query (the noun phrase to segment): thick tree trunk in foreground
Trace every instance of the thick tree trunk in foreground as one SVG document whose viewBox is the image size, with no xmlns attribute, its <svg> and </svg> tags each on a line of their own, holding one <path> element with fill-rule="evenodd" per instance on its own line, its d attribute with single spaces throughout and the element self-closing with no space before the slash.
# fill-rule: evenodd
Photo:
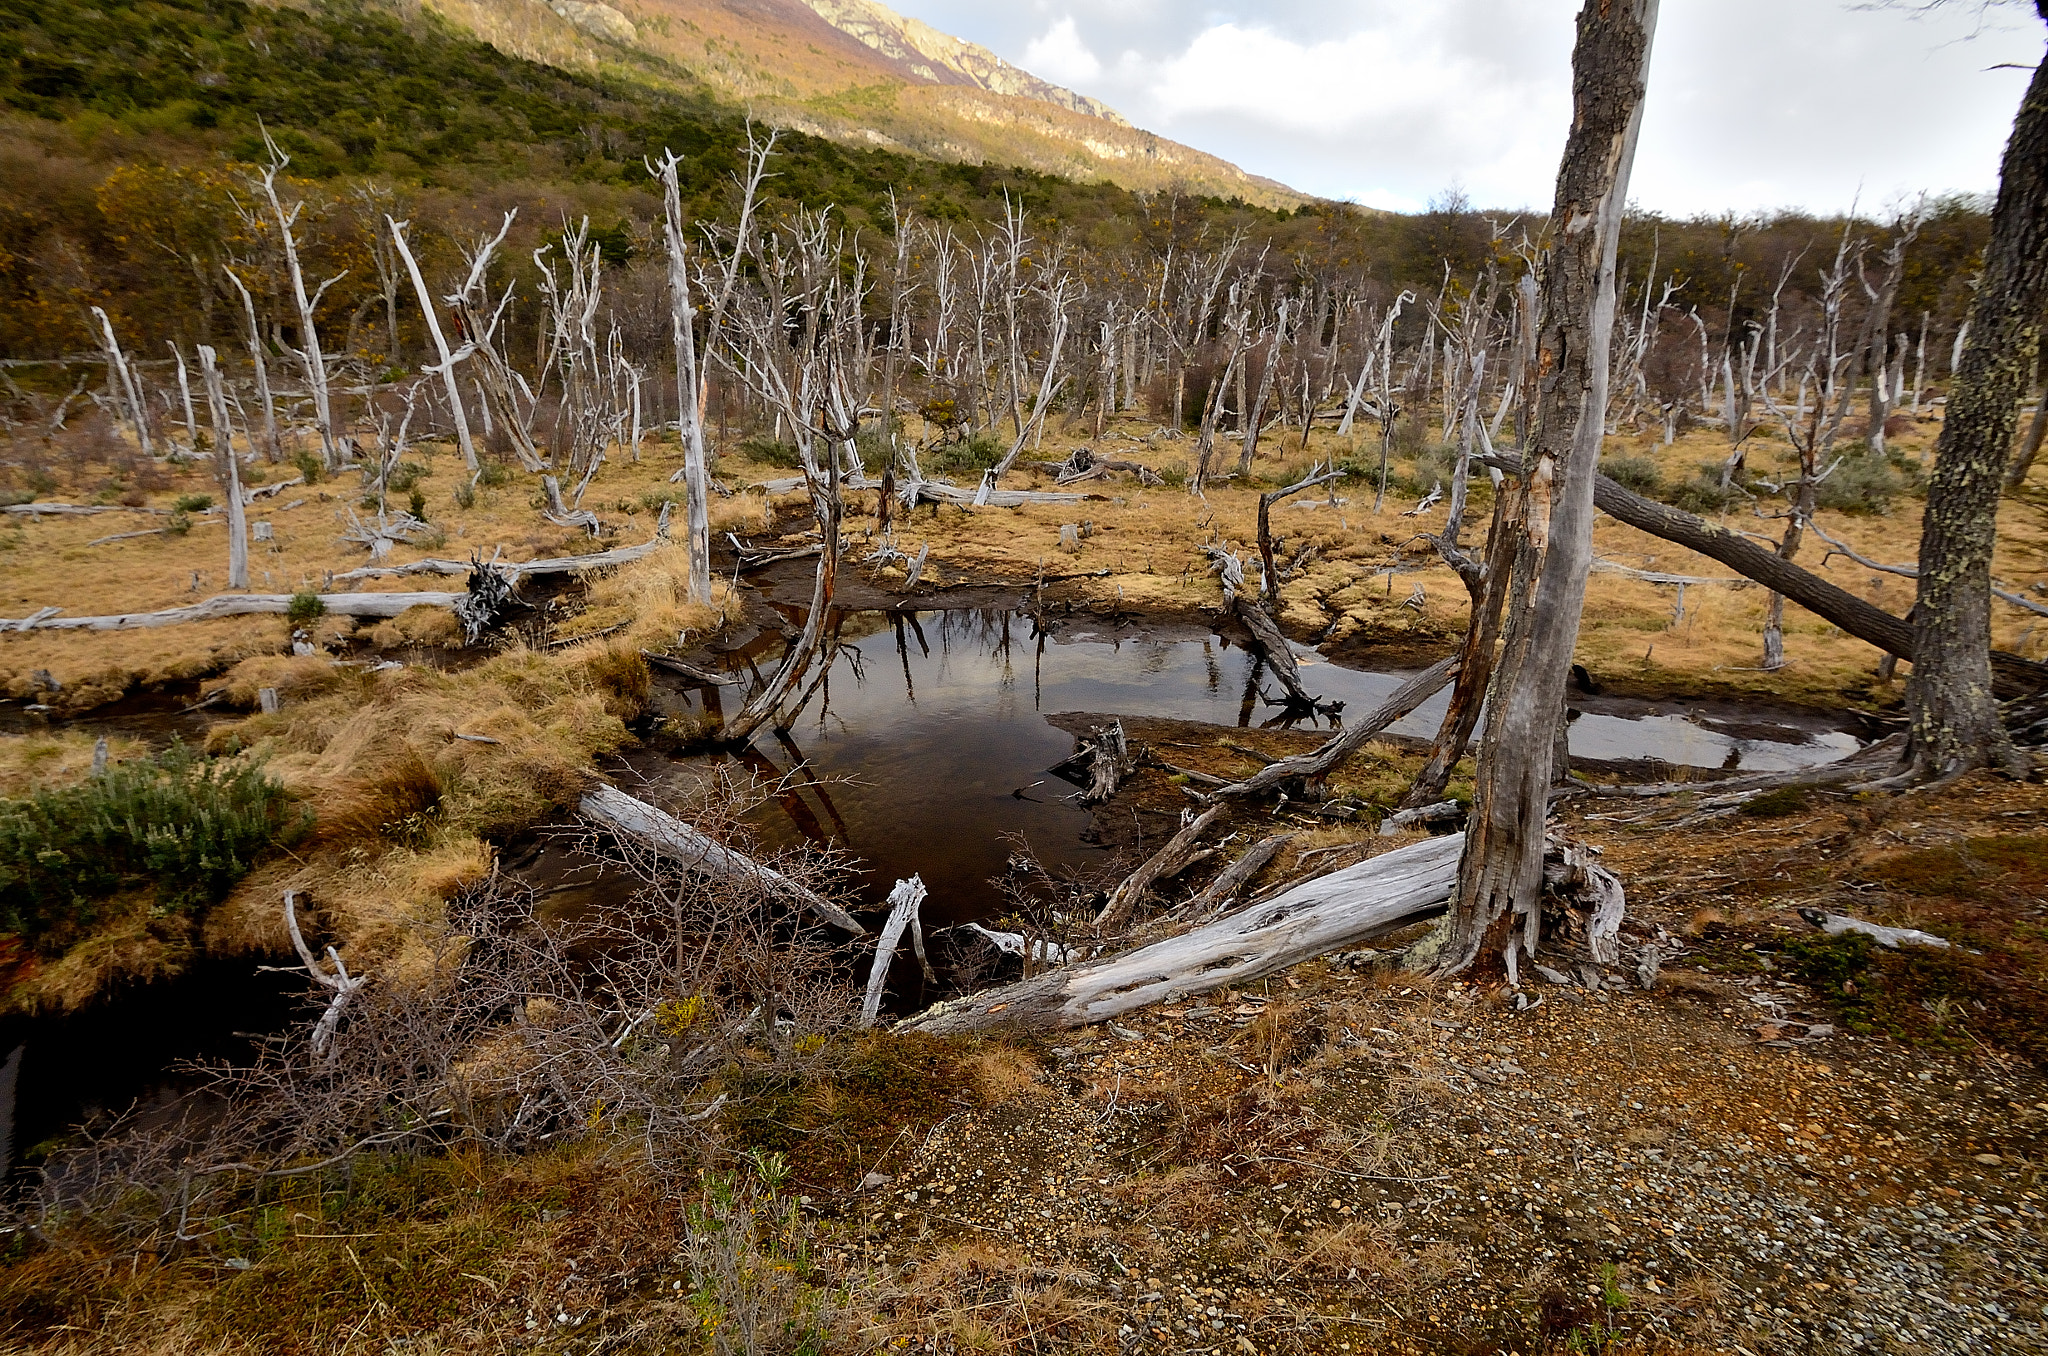
<svg viewBox="0 0 2048 1356">
<path fill-rule="evenodd" d="M 1990 568 L 2001 483 L 2010 455 L 2018 408 L 2039 345 L 2041 312 L 2048 299 L 2048 61 L 2037 68 L 2016 117 L 2001 168 L 2001 184 L 1967 342 L 1942 425 L 1923 518 L 1914 631 L 1914 668 L 1907 685 L 1909 732 L 1903 775 L 1910 780 L 1947 777 L 1992 764 L 2018 774 L 2025 766 L 1999 720 L 1990 659 Z"/>
<path fill-rule="evenodd" d="M 1463 970 L 1485 953 L 1504 955 L 1518 946 L 1533 956 L 1540 938 L 1544 833 L 1558 729 L 1591 561 L 1594 487 L 1606 409 L 1619 228 L 1640 121 L 1658 0 L 1588 0 L 1579 17 L 1574 62 L 1574 120 L 1562 160 L 1540 284 L 1544 290 L 1536 367 L 1541 374 L 1524 472 L 1512 492 L 1521 497 L 1524 526 L 1514 553 L 1504 645 L 1489 696 L 1475 782 L 1475 798 L 1442 966 Z"/>
</svg>

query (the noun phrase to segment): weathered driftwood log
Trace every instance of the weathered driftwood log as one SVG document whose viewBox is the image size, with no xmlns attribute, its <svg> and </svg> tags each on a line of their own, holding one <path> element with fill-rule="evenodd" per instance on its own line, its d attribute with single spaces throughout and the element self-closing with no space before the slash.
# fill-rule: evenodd
<svg viewBox="0 0 2048 1356">
<path fill-rule="evenodd" d="M 678 859 L 685 870 L 716 879 L 736 880 L 759 887 L 764 893 L 796 901 L 819 918 L 854 935 L 865 935 L 865 930 L 847 911 L 797 882 L 712 839 L 690 825 L 614 787 L 600 784 L 582 796 L 578 811 L 591 822 L 611 832 Z"/>
<path fill-rule="evenodd" d="M 37 518 L 45 515 L 62 516 L 81 516 L 108 513 L 137 513 L 166 515 L 171 511 L 157 508 L 114 505 L 80 505 L 50 502 L 0 505 L 0 513 Z"/>
<path fill-rule="evenodd" d="M 917 481 L 905 487 L 901 492 L 906 502 L 914 507 L 919 501 L 966 506 L 1016 507 L 1028 504 L 1072 503 L 1104 497 L 1098 494 L 1008 490 L 980 487 L 973 491 L 933 481 Z"/>
<path fill-rule="evenodd" d="M 1242 854 L 1200 893 L 1192 898 L 1183 908 L 1188 915 L 1197 917 L 1222 910 L 1234 901 L 1239 890 L 1295 835 L 1291 833 L 1269 835 Z"/>
<path fill-rule="evenodd" d="M 1022 933 L 990 929 L 978 923 L 969 921 L 962 926 L 982 937 L 1002 953 L 1028 959 L 1030 966 L 1063 965 L 1086 956 L 1089 952 L 1085 948 L 1069 947 L 1043 940 L 1027 940 Z"/>
<path fill-rule="evenodd" d="M 1798 911 L 1802 919 L 1831 936 L 1863 935 L 1890 949 L 1897 949 L 1903 945 L 1915 945 L 1948 950 L 1952 943 L 1940 937 L 1917 929 L 1887 927 L 1849 916 L 1830 913 L 1816 908 L 1803 908 Z"/>
<path fill-rule="evenodd" d="M 1176 874 L 1193 862 L 1200 836 L 1222 815 L 1224 806 L 1213 806 L 1198 816 L 1184 816 L 1182 827 L 1160 850 L 1142 864 L 1114 890 L 1094 921 L 1097 932 L 1107 934 L 1120 930 L 1128 923 L 1138 903 L 1155 884 Z"/>
<path fill-rule="evenodd" d="M 1221 787 L 1207 794 L 1213 800 L 1263 793 L 1293 779 L 1317 777 L 1329 772 L 1345 757 L 1410 712 L 1448 684 L 1456 676 L 1457 660 L 1445 659 L 1407 680 L 1367 717 L 1345 729 L 1312 753 L 1275 761 L 1244 780 Z"/>
<path fill-rule="evenodd" d="M 102 631 L 144 629 L 254 614 L 283 614 L 289 610 L 294 594 L 221 594 L 195 604 L 153 612 L 84 617 L 64 617 L 49 609 L 23 620 L 0 618 L 0 630 L 67 629 Z M 415 606 L 452 607 L 466 594 L 435 591 L 320 594 L 326 612 L 330 615 L 391 618 Z"/>
<path fill-rule="evenodd" d="M 1359 945 L 1445 911 L 1464 837 L 1452 835 L 1404 847 L 1303 885 L 1265 904 L 1239 911 L 1188 932 L 1123 954 L 1049 973 L 936 1006 L 900 1024 L 902 1029 L 961 1034 L 1005 1025 L 1041 1029 L 1079 1026 L 1104 1021 L 1145 1005 L 1248 982 L 1329 953 Z"/>
<path fill-rule="evenodd" d="M 919 875 L 898 881 L 887 900 L 890 910 L 879 937 L 865 992 L 860 1021 L 861 1026 L 872 1026 L 879 1010 L 888 971 L 906 930 L 912 930 L 915 950 L 928 976 L 932 977 L 931 967 L 925 957 L 919 912 L 927 891 Z"/>
</svg>

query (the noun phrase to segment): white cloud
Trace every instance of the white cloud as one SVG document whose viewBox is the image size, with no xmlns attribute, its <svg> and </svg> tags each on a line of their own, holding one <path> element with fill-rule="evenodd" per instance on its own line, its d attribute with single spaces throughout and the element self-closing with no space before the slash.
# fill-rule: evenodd
<svg viewBox="0 0 2048 1356">
<path fill-rule="evenodd" d="M 1102 72 L 1101 62 L 1079 37 L 1074 18 L 1068 16 L 1059 20 L 1044 34 L 1031 42 L 1025 49 L 1021 65 L 1033 74 L 1062 85 L 1079 84 L 1094 80 Z"/>
<path fill-rule="evenodd" d="M 1569 116 L 1570 52 L 1578 0 L 1211 0 L 1038 0 L 1000 7 L 981 0 L 894 0 L 904 11 L 998 51 L 1038 74 L 1107 101 L 1136 123 L 1312 193 L 1390 206 L 1417 206 L 1455 179 L 1480 206 L 1547 208 Z M 1988 68 L 2040 59 L 2043 28 L 2024 8 L 1861 9 L 1843 0 L 1664 0 L 1632 199 L 1666 213 L 1846 208 L 1855 197 L 1872 206 L 1907 191 L 1989 190 L 2027 72 Z"/>
</svg>

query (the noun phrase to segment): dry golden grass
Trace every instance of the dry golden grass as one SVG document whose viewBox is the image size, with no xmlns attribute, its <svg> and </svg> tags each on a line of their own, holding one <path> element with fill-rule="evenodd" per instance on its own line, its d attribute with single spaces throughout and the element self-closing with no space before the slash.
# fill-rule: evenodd
<svg viewBox="0 0 2048 1356">
<path fill-rule="evenodd" d="M 0 798 L 21 798 L 42 790 L 52 790 L 77 783 L 90 774 L 96 740 L 96 735 L 78 730 L 54 729 L 26 734 L 0 736 Z M 147 755 L 145 742 L 128 735 L 108 735 L 108 762 L 116 763 Z"/>
<path fill-rule="evenodd" d="M 150 536 L 90 546 L 98 537 L 161 526 L 163 517 L 113 513 L 30 521 L 13 515 L 0 528 L 0 615 L 19 616 L 53 605 L 76 617 L 182 606 L 225 590 L 226 538 L 217 513 L 198 514 L 186 534 Z M 653 529 L 657 512 L 646 504 L 677 493 L 666 481 L 681 456 L 670 444 L 647 444 L 638 463 L 618 448 L 585 499 L 617 533 L 609 542 L 553 527 L 540 517 L 538 487 L 523 476 L 499 487 L 477 486 L 473 507 L 462 509 L 453 496 L 465 476 L 452 449 L 421 443 L 407 454 L 427 471 L 418 484 L 439 537 L 395 549 L 387 563 L 396 566 L 429 556 L 462 558 L 473 551 L 514 560 L 584 553 L 643 540 Z M 137 687 L 210 676 L 246 659 L 285 651 L 290 627 L 282 616 L 256 616 L 146 630 L 98 633 L 40 630 L 0 637 L 0 693 L 19 699 L 34 692 L 33 673 L 45 669 L 64 686 L 44 699 L 63 712 L 90 709 Z M 273 523 L 274 540 L 250 543 L 252 591 L 286 593 L 310 588 L 368 592 L 454 589 L 461 582 L 440 577 L 370 579 L 329 585 L 330 577 L 365 565 L 365 550 L 340 538 L 350 508 L 362 515 L 360 478 L 352 472 L 335 481 L 288 488 L 249 507 L 250 520 Z M 425 609 L 387 621 L 365 620 L 360 627 L 380 646 L 445 644 L 456 637 L 452 621 L 442 609 Z M 183 494 L 220 494 L 204 468 L 165 466 L 162 488 L 142 497 L 148 506 L 166 510 Z M 713 503 L 713 524 L 746 532 L 762 524 L 762 497 L 756 493 Z M 101 482 L 96 468 L 75 467 L 48 499 L 89 503 Z M 314 628 L 316 641 L 329 644 L 359 629 L 351 618 L 323 618 Z M 297 475 L 293 467 L 262 467 L 271 482 Z M 389 495 L 391 508 L 404 508 L 408 495 Z M 617 602 L 639 601 L 628 591 Z"/>
</svg>

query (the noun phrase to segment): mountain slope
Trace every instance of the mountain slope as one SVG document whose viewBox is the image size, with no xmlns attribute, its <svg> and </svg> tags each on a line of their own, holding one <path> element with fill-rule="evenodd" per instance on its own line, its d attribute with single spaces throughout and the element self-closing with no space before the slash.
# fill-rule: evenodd
<svg viewBox="0 0 2048 1356">
<path fill-rule="evenodd" d="M 915 73 L 936 84 L 967 84 L 996 93 L 1034 98 L 1127 127 L 1129 122 L 1103 102 L 1039 79 L 1012 65 L 989 50 L 941 32 L 916 19 L 903 16 L 871 0 L 805 0 L 809 7 L 833 26 L 874 49 L 907 64 Z"/>
<path fill-rule="evenodd" d="M 1176 187 L 1202 195 L 1288 208 L 1306 197 L 1209 154 L 1131 126 L 1107 105 L 1031 76 L 988 51 L 896 14 L 871 0 L 427 0 L 441 14 L 509 53 L 550 64 L 594 69 L 645 53 L 680 68 L 769 123 L 838 140 L 956 161 L 1012 165 L 1151 192 Z"/>
</svg>

